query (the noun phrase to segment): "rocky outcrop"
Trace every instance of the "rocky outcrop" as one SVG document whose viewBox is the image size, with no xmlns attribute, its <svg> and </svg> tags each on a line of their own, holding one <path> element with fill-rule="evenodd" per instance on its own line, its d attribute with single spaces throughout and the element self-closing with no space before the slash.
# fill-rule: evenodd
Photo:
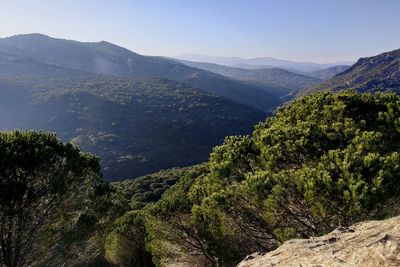
<svg viewBox="0 0 400 267">
<path fill-rule="evenodd" d="M 357 266 L 361 267 L 384 266 L 400 266 L 400 216 L 385 220 L 362 222 L 346 228 L 339 228 L 324 236 L 307 239 L 291 240 L 286 242 L 279 248 L 264 255 L 257 253 L 250 255 L 237 266 L 239 267 L 250 267 L 289 266 L 293 267 L 298 266 L 316 266 L 320 267 L 335 266 Z"/>
<path fill-rule="evenodd" d="M 303 95 L 320 91 L 329 91 L 336 92 L 352 88 L 362 92 L 372 92 L 393 91 L 397 94 L 400 94 L 400 49 L 399 49 L 383 53 L 372 57 L 362 58 L 358 60 L 355 64 L 345 71 L 340 73 L 324 82 L 301 90 L 297 95 Z"/>
</svg>

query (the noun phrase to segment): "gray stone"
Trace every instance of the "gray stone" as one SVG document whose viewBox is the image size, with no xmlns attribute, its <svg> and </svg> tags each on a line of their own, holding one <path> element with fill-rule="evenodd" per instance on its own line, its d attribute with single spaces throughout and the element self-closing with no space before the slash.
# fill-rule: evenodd
<svg viewBox="0 0 400 267">
<path fill-rule="evenodd" d="M 350 267 L 400 266 L 400 216 L 381 221 L 370 221 L 358 223 L 350 227 L 341 227 L 324 236 L 307 239 L 291 240 L 286 242 L 276 250 L 263 255 L 254 253 L 251 257 L 241 262 L 237 267 L 281 267 L 285 266 L 294 267 L 306 267 L 310 266 L 333 267 L 352 266 Z"/>
</svg>

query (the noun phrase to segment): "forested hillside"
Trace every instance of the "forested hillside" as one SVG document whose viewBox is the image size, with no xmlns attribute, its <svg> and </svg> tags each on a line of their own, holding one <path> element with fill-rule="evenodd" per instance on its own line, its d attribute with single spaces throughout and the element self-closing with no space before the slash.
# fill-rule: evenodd
<svg viewBox="0 0 400 267">
<path fill-rule="evenodd" d="M 120 180 L 147 174 L 165 168 L 190 165 L 205 161 L 213 146 L 217 145 L 226 135 L 250 133 L 254 124 L 265 117 L 265 113 L 171 80 L 155 78 L 151 79 L 131 79 L 114 76 L 98 75 L 60 67 L 30 60 L 4 56 L 0 63 L 0 126 L 2 130 L 23 129 L 35 129 L 55 132 L 64 140 L 70 140 L 85 150 L 97 154 L 101 159 L 104 175 L 108 180 Z"/>
</svg>

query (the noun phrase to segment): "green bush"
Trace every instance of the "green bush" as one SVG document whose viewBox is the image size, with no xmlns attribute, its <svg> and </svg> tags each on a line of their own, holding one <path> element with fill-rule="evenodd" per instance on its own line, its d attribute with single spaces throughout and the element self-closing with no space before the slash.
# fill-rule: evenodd
<svg viewBox="0 0 400 267">
<path fill-rule="evenodd" d="M 94 231 L 98 221 L 95 213 L 101 208 L 100 196 L 108 193 L 109 189 L 108 184 L 102 182 L 98 159 L 90 154 L 84 153 L 70 143 L 64 144 L 53 134 L 32 132 L 34 131 L 20 132 L 0 132 L 0 206 L 1 228 L 0 237 L 2 241 L 0 247 L 1 252 L 0 265 L 5 266 L 50 266 L 56 263 L 60 255 L 67 255 L 80 244 L 84 244 Z"/>
<path fill-rule="evenodd" d="M 336 94 L 324 92 L 300 98 L 279 109 L 276 114 L 258 125 L 251 136 L 227 137 L 223 145 L 216 147 L 210 157 L 209 170 L 202 173 L 183 192 L 181 187 L 172 187 L 157 205 L 158 210 L 152 214 L 159 222 L 157 228 L 175 235 L 192 235 L 197 252 L 203 255 L 209 264 L 228 266 L 235 264 L 246 255 L 255 251 L 270 251 L 286 239 L 319 235 L 340 226 L 345 226 L 360 220 L 382 217 L 384 208 L 399 196 L 400 182 L 400 98 L 393 94 L 359 94 L 352 90 Z M 172 226 L 171 215 L 184 219 L 181 228 Z M 169 237 L 168 241 L 187 249 L 186 243 Z M 179 200 L 174 197 L 174 189 L 179 191 Z"/>
</svg>

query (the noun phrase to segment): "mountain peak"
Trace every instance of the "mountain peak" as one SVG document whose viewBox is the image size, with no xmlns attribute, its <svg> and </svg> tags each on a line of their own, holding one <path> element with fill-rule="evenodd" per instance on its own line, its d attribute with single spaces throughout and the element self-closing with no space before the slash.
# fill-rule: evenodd
<svg viewBox="0 0 400 267">
<path fill-rule="evenodd" d="M 27 33 L 25 34 L 20 34 L 9 36 L 1 39 L 53 39 L 53 38 L 47 35 L 40 33 Z"/>
<path fill-rule="evenodd" d="M 26 34 L 20 34 L 9 36 L 10 37 L 0 38 L 1 39 L 11 41 L 18 41 L 23 42 L 35 40 L 36 41 L 42 41 L 46 42 L 50 41 L 57 42 L 73 42 L 79 44 L 97 44 L 118 47 L 120 47 L 116 45 L 104 40 L 92 42 L 81 42 L 73 40 L 61 38 L 52 37 L 45 34 L 39 33 L 28 33 Z"/>
<path fill-rule="evenodd" d="M 45 34 L 41 33 L 21 33 L 23 34 L 18 34 L 10 36 L 7 38 L 23 37 L 34 37 L 49 38 L 53 38 Z"/>
</svg>

